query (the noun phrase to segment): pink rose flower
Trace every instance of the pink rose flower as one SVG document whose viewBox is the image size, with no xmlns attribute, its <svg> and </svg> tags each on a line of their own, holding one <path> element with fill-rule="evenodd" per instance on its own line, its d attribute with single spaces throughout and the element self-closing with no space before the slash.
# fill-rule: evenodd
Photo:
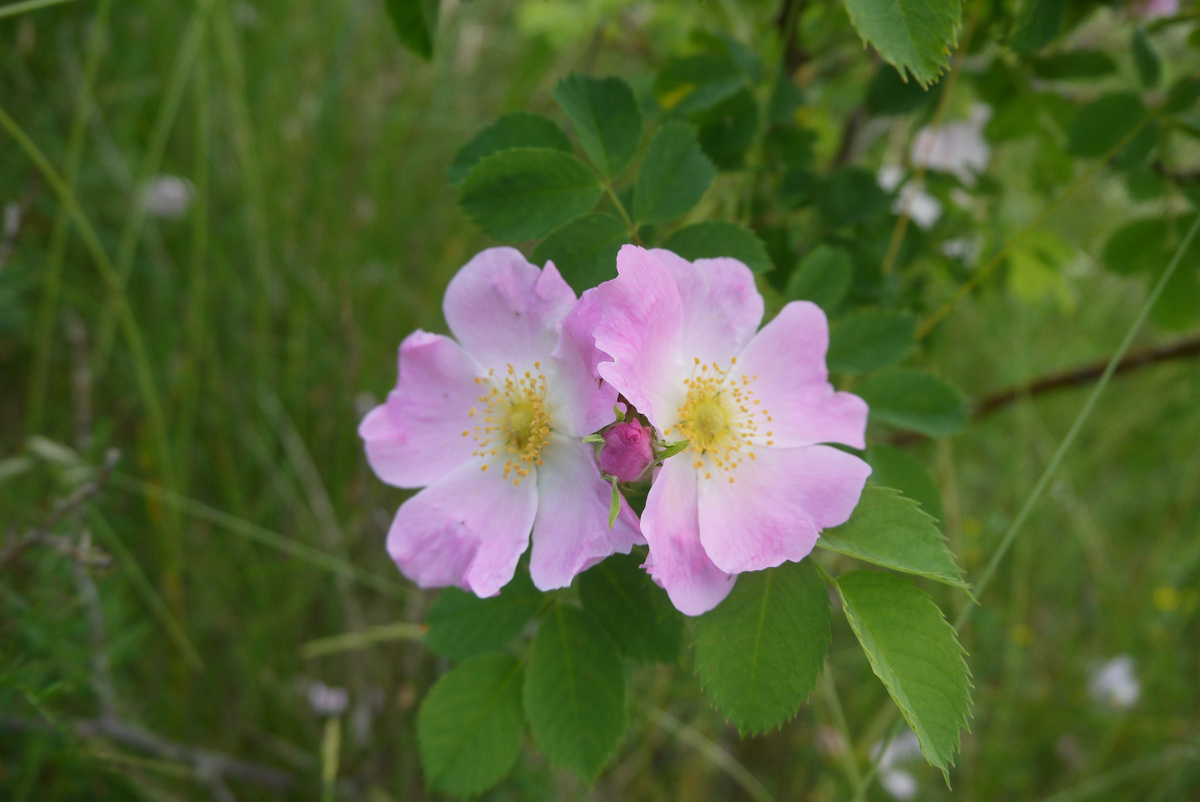
<svg viewBox="0 0 1200 802">
<path fill-rule="evenodd" d="M 652 432 L 638 421 L 634 420 L 617 423 L 603 432 L 604 444 L 599 454 L 599 464 L 602 471 L 622 482 L 633 482 L 639 480 L 654 460 L 654 451 L 652 439 Z"/>
<path fill-rule="evenodd" d="M 403 573 L 422 587 L 458 586 L 484 597 L 496 594 L 512 578 L 519 558 L 532 539 L 530 570 L 534 584 L 542 590 L 568 586 L 574 576 L 614 552 L 628 553 L 634 543 L 643 543 L 632 511 L 625 507 L 610 530 L 608 518 L 612 487 L 599 475 L 592 446 L 581 439 L 612 420 L 615 389 L 599 386 L 592 374 L 593 346 L 580 327 L 563 326 L 577 299 L 551 263 L 540 271 L 513 248 L 493 248 L 476 255 L 449 283 L 442 307 L 454 339 L 417 330 L 400 345 L 398 383 L 386 401 L 364 417 L 359 429 L 371 467 L 383 481 L 402 488 L 424 488 L 401 505 L 388 534 L 387 549 Z"/>
<path fill-rule="evenodd" d="M 762 570 L 808 556 L 822 529 L 844 523 L 857 503 L 871 468 L 861 459 L 823 443 L 863 448 L 868 406 L 858 396 L 834 390 L 827 380 L 828 325 L 823 312 L 811 302 L 791 302 L 759 332 L 764 306 L 748 267 L 733 259 L 702 259 L 693 264 L 668 251 L 624 246 L 617 257 L 618 277 L 585 294 L 580 309 L 593 316 L 598 375 L 628 399 L 668 441 L 688 439 L 690 449 L 667 459 L 652 483 L 640 524 L 650 549 L 646 567 L 680 611 L 694 616 L 713 608 L 728 594 L 739 572 Z"/>
</svg>

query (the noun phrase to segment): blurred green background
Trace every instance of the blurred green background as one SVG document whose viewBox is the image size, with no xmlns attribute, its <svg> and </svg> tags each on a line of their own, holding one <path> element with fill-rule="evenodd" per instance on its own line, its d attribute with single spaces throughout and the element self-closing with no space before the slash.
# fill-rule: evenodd
<svg viewBox="0 0 1200 802">
<path fill-rule="evenodd" d="M 52 521 L 51 538 L 0 564 L 0 798 L 17 800 L 322 798 L 322 768 L 335 770 L 337 799 L 423 800 L 413 729 L 415 708 L 443 665 L 405 636 L 312 657 L 311 641 L 397 622 L 419 622 L 434 594 L 408 586 L 386 556 L 384 534 L 403 493 L 380 484 L 367 468 L 355 430 L 360 417 L 394 385 L 398 342 L 415 327 L 444 332 L 439 300 L 450 275 L 489 240 L 460 212 L 445 172 L 458 147 L 501 112 L 526 109 L 561 119 L 549 94 L 569 70 L 620 74 L 648 95 L 654 68 L 698 26 L 767 48 L 775 2 L 445 1 L 432 64 L 401 51 L 381 2 L 88 0 L 0 18 L 0 107 L 74 192 L 85 226 L 72 225 L 54 187 L 10 127 L 0 141 L 0 529 L 5 549 Z M 1194 799 L 1200 789 L 1200 362 L 1173 358 L 1114 380 L 963 635 L 975 684 L 975 715 L 949 789 L 921 760 L 898 764 L 924 799 Z M 741 740 L 707 705 L 687 664 L 633 673 L 630 736 L 594 789 L 546 765 L 531 748 L 491 799 L 845 799 L 892 720 L 889 699 L 839 618 L 829 662 L 855 743 L 841 741 L 826 703 L 816 696 L 783 731 Z M 964 301 L 922 346 L 920 357 L 974 399 L 1112 354 L 1145 299 L 1145 282 L 1101 271 L 1099 251 L 1132 202 L 1105 176 L 1055 209 L 1044 225 L 1074 255 L 1046 292 L 997 279 Z M 945 530 L 969 577 L 978 575 L 1080 408 L 1089 384 L 1010 403 L 957 438 L 903 444 L 939 481 Z M 821 159 L 831 158 L 876 66 L 834 4 L 806 11 L 805 28 L 836 43 L 811 69 L 807 113 Z M 1026 179 L 1049 147 L 1036 139 L 997 149 L 988 191 L 1001 199 L 977 225 L 1002 241 L 1046 206 L 1052 194 Z M 245 778 L 213 781 L 195 750 L 209 750 L 286 773 L 286 791 Z M 93 500 L 57 520 L 54 511 L 87 484 L 112 448 L 121 460 Z M 1136 699 L 1088 685 L 1118 655 L 1130 656 Z M 151 750 L 87 729 L 107 711 L 158 739 Z M 930 309 L 950 294 L 962 276 L 929 273 Z M 1197 336 L 1147 328 L 1134 350 Z M 930 589 L 951 617 L 968 600 L 936 586 Z M 874 171 L 888 145 L 885 136 L 860 161 Z M 98 653 L 110 664 L 112 689 L 95 680 Z M 732 182 L 712 191 L 709 211 L 723 203 Z M 968 96 L 953 99 L 950 114 L 966 115 Z M 877 785 L 866 798 L 893 798 Z"/>
</svg>

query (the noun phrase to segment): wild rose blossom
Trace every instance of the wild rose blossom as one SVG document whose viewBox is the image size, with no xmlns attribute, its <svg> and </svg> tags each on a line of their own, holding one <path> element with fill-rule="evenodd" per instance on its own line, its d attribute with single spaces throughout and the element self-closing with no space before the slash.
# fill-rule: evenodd
<svg viewBox="0 0 1200 802">
<path fill-rule="evenodd" d="M 359 429 L 371 467 L 383 481 L 402 488 L 425 488 L 402 504 L 388 533 L 388 551 L 403 573 L 422 587 L 458 586 L 484 597 L 495 594 L 512 578 L 519 558 L 532 539 L 530 570 L 534 584 L 543 590 L 567 586 L 576 574 L 616 551 L 627 553 L 633 544 L 642 542 L 633 513 L 625 506 L 610 529 L 608 517 L 612 490 L 597 468 L 593 448 L 581 439 L 612 420 L 616 392 L 610 387 L 599 387 L 592 374 L 592 344 L 580 326 L 563 326 L 577 299 L 551 263 L 540 271 L 513 248 L 493 248 L 477 254 L 449 283 L 442 307 L 454 339 L 418 330 L 401 342 L 397 385 L 386 401 L 364 417 Z"/>
<path fill-rule="evenodd" d="M 738 573 L 764 569 L 804 558 L 814 547 L 821 529 L 845 522 L 857 503 L 871 468 L 862 460 L 823 443 L 863 448 L 868 406 L 858 396 L 834 390 L 827 380 L 828 323 L 821 309 L 808 302 L 791 302 L 760 332 L 763 304 L 748 267 L 733 259 L 701 259 L 693 264 L 668 251 L 624 246 L 617 256 L 618 277 L 584 294 L 578 315 L 593 321 L 598 374 L 635 406 L 668 441 L 687 439 L 690 449 L 665 461 L 652 483 L 640 525 L 651 550 L 645 566 L 682 612 L 693 616 L 713 608 L 728 594 Z"/>
</svg>

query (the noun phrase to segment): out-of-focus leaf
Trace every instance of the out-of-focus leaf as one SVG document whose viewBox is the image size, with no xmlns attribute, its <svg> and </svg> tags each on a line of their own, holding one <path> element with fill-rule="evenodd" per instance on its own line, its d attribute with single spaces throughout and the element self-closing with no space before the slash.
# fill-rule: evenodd
<svg viewBox="0 0 1200 802">
<path fill-rule="evenodd" d="M 691 261 L 702 258 L 731 257 L 743 262 L 754 272 L 765 272 L 773 267 L 764 244 L 752 231 L 739 223 L 724 221 L 710 221 L 689 226 L 676 231 L 663 243 L 663 247 Z"/>
<path fill-rule="evenodd" d="M 1066 14 L 1067 0 L 1033 0 L 1033 2 L 1023 4 L 1024 13 L 1017 29 L 1010 41 L 1012 48 L 1018 52 L 1031 53 L 1040 49 L 1053 40 L 1062 29 Z"/>
<path fill-rule="evenodd" d="M 883 486 L 894 488 L 921 504 L 923 510 L 938 520 L 943 520 L 941 490 L 924 463 L 907 451 L 887 445 L 875 444 L 868 447 L 864 458 L 872 468 L 871 481 Z"/>
<path fill-rule="evenodd" d="M 682 57 L 671 57 L 660 71 L 655 81 L 655 94 L 660 104 L 673 114 L 684 116 L 707 110 L 732 97 L 748 86 L 747 76 L 732 57 L 726 54 L 701 53 Z"/>
<path fill-rule="evenodd" d="M 916 324 L 915 317 L 909 312 L 868 308 L 854 311 L 835 320 L 831 326 L 827 363 L 830 370 L 851 373 L 865 373 L 885 367 L 898 361 L 915 345 L 914 333 Z"/>
<path fill-rule="evenodd" d="M 401 44 L 427 61 L 433 57 L 435 35 L 439 11 L 439 0 L 385 0 L 388 12 Z"/>
<path fill-rule="evenodd" d="M 908 114 L 940 96 L 941 90 L 940 84 L 929 88 L 923 87 L 919 82 L 907 81 L 896 69 L 882 65 L 876 71 L 866 90 L 866 104 L 869 111 L 874 115 L 890 116 Z"/>
<path fill-rule="evenodd" d="M 961 431 L 967 420 L 967 412 L 962 398 L 958 391 L 944 380 L 931 374 L 907 368 L 890 368 L 865 377 L 855 385 L 854 392 L 868 402 L 872 419 L 915 430 L 933 437 L 952 435 Z"/>
<path fill-rule="evenodd" d="M 530 257 L 532 262 L 539 265 L 551 260 L 568 283 L 578 294 L 616 276 L 615 258 L 620 247 L 629 241 L 630 233 L 624 223 L 611 214 L 597 213 L 576 218 L 550 234 L 535 248 Z"/>
<path fill-rule="evenodd" d="M 837 227 L 864 223 L 886 215 L 890 208 L 890 198 L 880 187 L 874 173 L 856 167 L 844 167 L 836 170 L 823 182 L 816 197 L 816 203 L 830 225 Z"/>
<path fill-rule="evenodd" d="M 502 116 L 460 148 L 448 170 L 450 182 L 456 187 L 460 185 L 477 162 L 487 156 L 500 151 L 518 147 L 531 147 L 557 149 L 567 153 L 571 153 L 571 144 L 560 128 L 550 120 L 540 115 L 526 112 L 513 112 Z"/>
<path fill-rule="evenodd" d="M 1143 27 L 1139 26 L 1134 29 L 1131 42 L 1131 48 L 1140 81 L 1145 88 L 1152 89 L 1158 86 L 1162 76 L 1162 59 Z"/>
<path fill-rule="evenodd" d="M 849 289 L 853 278 L 853 267 L 851 253 L 841 248 L 825 245 L 818 245 L 803 258 L 789 279 L 785 293 L 788 300 L 809 300 L 815 303 L 829 314 L 838 308 Z"/>
<path fill-rule="evenodd" d="M 1147 118 L 1147 111 L 1139 95 L 1132 92 L 1114 92 L 1101 97 L 1081 109 L 1070 125 L 1068 131 L 1068 150 L 1075 155 L 1087 158 L 1103 157 Z"/>
<path fill-rule="evenodd" d="M 1094 79 L 1110 75 L 1116 71 L 1118 65 L 1111 57 L 1101 51 L 1089 50 L 1072 50 L 1052 54 L 1042 57 L 1032 59 L 1030 63 L 1034 71 L 1039 77 L 1049 80 L 1065 80 Z"/>
<path fill-rule="evenodd" d="M 728 171 L 740 168 L 745 153 L 752 143 L 759 129 L 759 112 L 757 103 L 750 92 L 745 90 L 703 112 L 693 115 L 689 119 L 698 126 L 699 141 L 704 151 L 718 168 Z"/>
</svg>

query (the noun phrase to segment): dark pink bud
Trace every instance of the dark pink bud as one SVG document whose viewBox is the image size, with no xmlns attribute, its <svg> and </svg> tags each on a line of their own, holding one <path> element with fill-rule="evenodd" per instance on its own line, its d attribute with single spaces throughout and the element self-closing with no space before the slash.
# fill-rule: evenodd
<svg viewBox="0 0 1200 802">
<path fill-rule="evenodd" d="M 651 431 L 635 420 L 631 420 L 615 424 L 603 432 L 604 443 L 599 456 L 600 467 L 603 472 L 623 482 L 630 482 L 638 480 L 653 461 L 653 449 Z"/>
</svg>

